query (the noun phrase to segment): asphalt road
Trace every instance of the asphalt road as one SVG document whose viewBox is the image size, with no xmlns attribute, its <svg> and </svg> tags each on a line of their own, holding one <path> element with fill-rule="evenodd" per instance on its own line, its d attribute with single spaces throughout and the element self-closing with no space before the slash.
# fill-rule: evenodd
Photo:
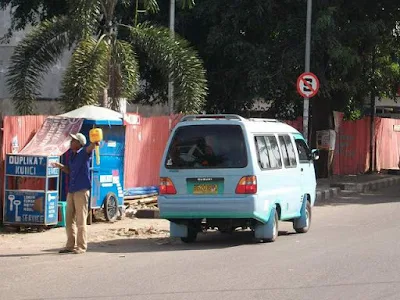
<svg viewBox="0 0 400 300">
<path fill-rule="evenodd" d="M 230 299 L 319 299 L 400 299 L 400 221 L 399 186 L 375 193 L 338 199 L 338 203 L 313 208 L 312 229 L 306 234 L 295 234 L 288 223 L 280 223 L 280 236 L 274 244 L 258 244 L 253 242 L 249 233 L 239 233 L 232 235 L 211 234 L 200 238 L 196 244 L 186 245 L 180 243 L 156 240 L 114 240 L 104 247 L 92 245 L 91 251 L 83 255 L 60 255 L 53 253 L 33 253 L 27 256 L 13 255 L 0 255 L 0 299 L 138 299 L 145 300 Z"/>
</svg>

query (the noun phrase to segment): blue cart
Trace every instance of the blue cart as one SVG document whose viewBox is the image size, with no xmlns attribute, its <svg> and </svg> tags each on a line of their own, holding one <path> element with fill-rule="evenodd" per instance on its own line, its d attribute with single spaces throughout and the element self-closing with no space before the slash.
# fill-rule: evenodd
<svg viewBox="0 0 400 300">
<path fill-rule="evenodd" d="M 91 161 L 91 174 L 92 182 L 91 197 L 89 205 L 89 209 L 93 211 L 99 209 L 103 209 L 106 220 L 110 222 L 114 222 L 120 213 L 124 204 L 124 162 L 125 140 L 125 127 L 122 120 L 88 120 L 84 119 L 81 131 L 87 138 L 89 144 L 89 131 L 94 127 L 103 129 L 103 140 L 100 145 L 100 164 L 96 165 L 96 158 L 94 152 Z M 67 192 L 67 177 L 64 173 L 62 176 L 61 195 L 61 199 L 65 201 Z M 71 153 L 68 152 L 63 155 L 62 160 L 64 164 Z"/>
<path fill-rule="evenodd" d="M 40 227 L 58 224 L 58 204 L 59 194 L 58 190 L 59 182 L 59 169 L 51 166 L 55 162 L 59 162 L 59 157 L 47 156 L 17 155 L 19 154 L 7 154 L 5 164 L 4 191 L 4 195 L 5 203 L 3 211 L 3 221 L 5 225 L 15 225 L 21 227 L 27 226 L 32 227 Z"/>
</svg>

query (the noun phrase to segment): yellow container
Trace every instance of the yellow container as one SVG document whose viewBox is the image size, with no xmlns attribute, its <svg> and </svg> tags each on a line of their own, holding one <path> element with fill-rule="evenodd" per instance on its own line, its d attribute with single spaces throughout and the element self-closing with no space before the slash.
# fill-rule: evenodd
<svg viewBox="0 0 400 300">
<path fill-rule="evenodd" d="M 103 134 L 102 129 L 98 128 L 94 128 L 90 130 L 89 134 L 90 142 L 93 143 L 101 142 L 103 139 Z M 96 146 L 95 148 L 96 158 L 96 162 L 98 166 L 100 163 L 100 155 L 99 146 Z"/>
<path fill-rule="evenodd" d="M 102 129 L 98 128 L 94 128 L 89 131 L 90 142 L 94 143 L 99 142 L 103 140 L 103 134 Z"/>
</svg>

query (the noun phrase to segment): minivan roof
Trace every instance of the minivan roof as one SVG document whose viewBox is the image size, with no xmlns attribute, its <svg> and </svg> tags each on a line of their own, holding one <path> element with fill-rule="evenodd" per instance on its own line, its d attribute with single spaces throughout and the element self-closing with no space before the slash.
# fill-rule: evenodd
<svg viewBox="0 0 400 300">
<path fill-rule="evenodd" d="M 242 123 L 248 131 L 253 132 L 262 132 L 285 133 L 301 133 L 293 127 L 276 119 L 249 118 L 244 118 L 238 115 L 232 114 L 211 114 L 207 115 L 206 114 L 202 115 L 188 115 L 183 117 L 177 125 L 183 126 L 192 125 L 198 125 L 200 120 L 204 124 L 238 124 Z"/>
</svg>

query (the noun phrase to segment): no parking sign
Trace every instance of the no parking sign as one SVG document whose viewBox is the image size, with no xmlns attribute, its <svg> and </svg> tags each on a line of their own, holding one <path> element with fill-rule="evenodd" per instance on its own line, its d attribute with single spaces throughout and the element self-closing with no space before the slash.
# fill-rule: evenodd
<svg viewBox="0 0 400 300">
<path fill-rule="evenodd" d="M 302 74 L 298 77 L 297 84 L 297 90 L 300 95 L 305 98 L 310 98 L 315 96 L 318 92 L 320 84 L 318 79 L 316 75 L 312 73 L 308 72 Z"/>
</svg>

